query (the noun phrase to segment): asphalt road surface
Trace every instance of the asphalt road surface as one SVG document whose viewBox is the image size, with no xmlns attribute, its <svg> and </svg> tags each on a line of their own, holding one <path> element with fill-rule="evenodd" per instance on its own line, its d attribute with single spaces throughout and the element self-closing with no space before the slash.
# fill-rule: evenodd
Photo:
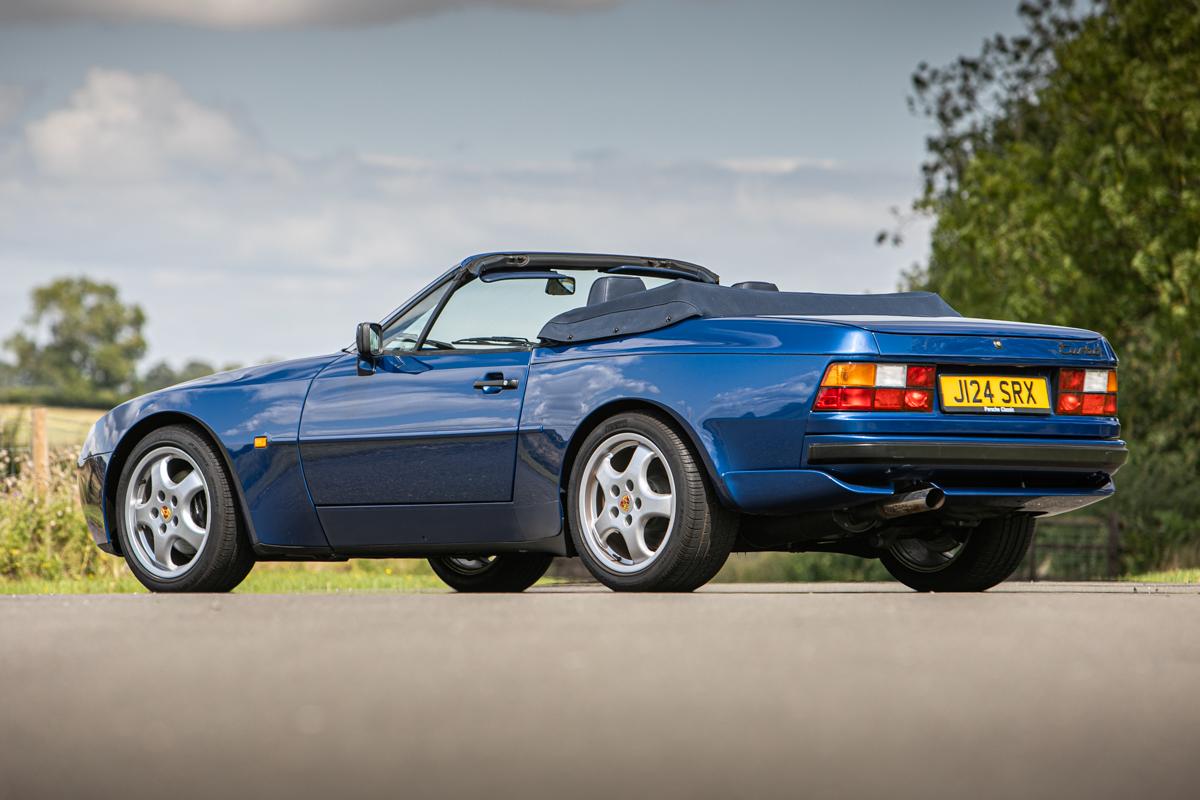
<svg viewBox="0 0 1200 800">
<path fill-rule="evenodd" d="M 593 587 L 537 590 L 516 597 L 430 594 L 0 597 L 0 797 L 174 798 L 521 797 L 589 798 L 938 797 L 1194 798 L 1200 796 L 1200 589 L 1119 584 L 1011 584 L 983 595 L 918 595 L 891 585 L 818 586 L 716 586 L 691 596 L 617 595 Z"/>
</svg>

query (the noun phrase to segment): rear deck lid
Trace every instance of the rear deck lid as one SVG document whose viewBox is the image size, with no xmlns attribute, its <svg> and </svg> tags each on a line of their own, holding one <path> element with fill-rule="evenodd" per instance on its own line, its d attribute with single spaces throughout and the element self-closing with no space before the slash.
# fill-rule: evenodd
<svg viewBox="0 0 1200 800">
<path fill-rule="evenodd" d="M 898 316 L 833 315 L 827 316 L 806 315 L 802 318 L 847 324 L 876 333 L 977 336 L 1029 337 L 1051 339 L 1097 340 L 1101 338 L 1099 334 L 1084 329 L 1028 323 L 960 317 L 920 317 Z"/>
<path fill-rule="evenodd" d="M 1099 334 L 1085 329 L 1017 322 L 955 317 L 839 316 L 806 316 L 802 318 L 848 325 L 873 333 L 881 356 L 918 359 L 923 362 L 1028 365 L 1072 363 L 1097 364 L 1115 363 L 1116 357 L 1106 340 Z"/>
</svg>

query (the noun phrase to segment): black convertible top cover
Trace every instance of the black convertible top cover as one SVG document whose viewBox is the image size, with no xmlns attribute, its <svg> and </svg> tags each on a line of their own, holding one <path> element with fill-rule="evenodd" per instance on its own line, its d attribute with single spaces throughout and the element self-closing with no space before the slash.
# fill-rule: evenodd
<svg viewBox="0 0 1200 800">
<path fill-rule="evenodd" d="M 685 280 L 675 280 L 658 287 L 626 295 L 604 303 L 572 309 L 557 315 L 544 325 L 539 334 L 544 341 L 561 343 L 585 341 L 656 330 L 690 318 L 746 317 L 751 316 L 831 316 L 854 315 L 920 317 L 962 316 L 937 295 L 929 292 L 912 292 L 856 295 L 766 291 L 736 288 Z"/>
</svg>

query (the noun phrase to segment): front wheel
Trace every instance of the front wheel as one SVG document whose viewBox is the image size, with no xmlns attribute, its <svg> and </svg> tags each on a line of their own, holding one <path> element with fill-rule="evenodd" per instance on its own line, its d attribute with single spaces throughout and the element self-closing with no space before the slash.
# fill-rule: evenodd
<svg viewBox="0 0 1200 800">
<path fill-rule="evenodd" d="M 984 521 L 967 534 L 935 531 L 926 536 L 898 538 L 880 558 L 887 571 L 899 581 L 918 591 L 951 592 L 976 592 L 988 589 L 1009 578 L 1020 564 L 1031 542 L 1035 527 L 1034 517 L 1026 515 L 1016 515 Z"/>
<path fill-rule="evenodd" d="M 459 592 L 504 593 L 522 592 L 538 581 L 547 571 L 553 560 L 553 555 L 542 553 L 508 553 L 494 556 L 472 557 L 437 556 L 429 559 L 430 566 L 438 577 L 449 586 Z"/>
<path fill-rule="evenodd" d="M 643 413 L 626 413 L 607 419 L 587 436 L 573 465 L 568 494 L 569 529 L 578 555 L 595 578 L 613 590 L 648 591 L 692 591 L 710 580 L 726 561 L 736 535 L 736 518 L 721 506 L 697 458 L 675 430 L 657 418 Z"/>
<path fill-rule="evenodd" d="M 116 516 L 120 544 L 131 571 L 144 586 L 155 592 L 227 592 L 238 586 L 254 565 L 254 555 L 245 533 L 240 528 L 234 488 L 214 445 L 189 427 L 171 426 L 153 431 L 136 445 L 125 464 L 117 490 L 119 505 Z"/>
</svg>

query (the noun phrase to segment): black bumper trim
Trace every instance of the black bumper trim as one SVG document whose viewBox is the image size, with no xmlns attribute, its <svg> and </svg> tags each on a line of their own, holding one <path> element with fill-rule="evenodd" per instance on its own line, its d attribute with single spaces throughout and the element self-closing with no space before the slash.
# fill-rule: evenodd
<svg viewBox="0 0 1200 800">
<path fill-rule="evenodd" d="M 1127 461 L 1128 450 L 1122 442 L 1099 445 L 1072 445 L 1068 444 L 876 441 L 872 442 L 819 442 L 808 445 L 808 464 L 860 464 L 894 466 L 969 467 L 981 468 L 1004 467 L 1114 473 Z"/>
</svg>

